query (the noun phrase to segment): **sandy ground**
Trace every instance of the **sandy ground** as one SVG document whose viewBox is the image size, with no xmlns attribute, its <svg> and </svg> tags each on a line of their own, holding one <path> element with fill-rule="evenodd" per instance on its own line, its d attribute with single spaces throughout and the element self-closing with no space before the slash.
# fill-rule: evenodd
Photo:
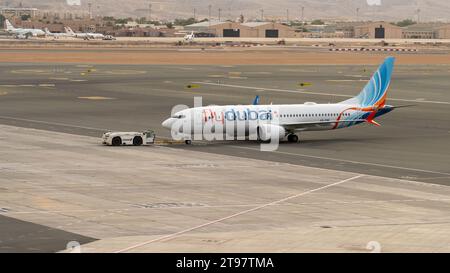
<svg viewBox="0 0 450 273">
<path fill-rule="evenodd" d="M 237 49 L 217 49 L 213 50 L 189 49 L 154 50 L 104 49 L 52 49 L 38 48 L 30 49 L 10 49 L 0 48 L 0 62 L 55 63 L 85 63 L 108 64 L 177 64 L 224 65 L 253 64 L 270 65 L 285 64 L 289 65 L 308 64 L 379 64 L 388 54 L 372 53 L 352 53 L 312 52 L 281 49 L 277 50 Z M 450 54 L 429 54 L 425 53 L 403 54 L 389 53 L 398 59 L 398 64 L 450 64 Z"/>
</svg>

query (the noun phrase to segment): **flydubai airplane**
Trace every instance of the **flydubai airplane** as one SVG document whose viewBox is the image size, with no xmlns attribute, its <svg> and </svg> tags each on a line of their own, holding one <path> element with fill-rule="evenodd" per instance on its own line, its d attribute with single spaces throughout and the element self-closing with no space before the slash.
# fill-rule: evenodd
<svg viewBox="0 0 450 273">
<path fill-rule="evenodd" d="M 163 122 L 162 126 L 171 130 L 172 138 L 178 140 L 184 140 L 186 144 L 191 144 L 193 140 L 225 140 L 235 139 L 242 140 L 252 140 L 271 141 L 275 139 L 282 141 L 299 142 L 298 132 L 311 131 L 332 130 L 350 127 L 363 123 L 367 123 L 377 126 L 381 125 L 374 119 L 397 108 L 406 106 L 397 106 L 386 105 L 387 93 L 391 80 L 395 59 L 394 57 L 388 57 L 379 67 L 365 87 L 357 96 L 338 103 L 320 104 L 309 102 L 302 104 L 274 105 L 259 105 L 259 97 L 256 98 L 252 105 L 238 105 L 216 106 L 196 107 L 174 112 L 172 116 Z"/>
<path fill-rule="evenodd" d="M 20 28 L 16 28 L 11 24 L 9 20 L 6 19 L 5 22 L 6 27 L 6 31 L 10 34 L 15 35 L 16 38 L 21 39 L 26 39 L 29 37 L 44 36 L 46 35 L 44 31 L 40 29 L 32 29 Z"/>
</svg>

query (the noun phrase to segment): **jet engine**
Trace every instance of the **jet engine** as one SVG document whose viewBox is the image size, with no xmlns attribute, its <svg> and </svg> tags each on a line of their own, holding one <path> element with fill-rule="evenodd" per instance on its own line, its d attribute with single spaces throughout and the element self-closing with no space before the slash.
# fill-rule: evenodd
<svg viewBox="0 0 450 273">
<path fill-rule="evenodd" d="M 260 140 L 264 141 L 268 141 L 274 138 L 278 138 L 278 140 L 282 140 L 285 136 L 286 134 L 286 130 L 282 126 L 271 124 L 263 124 L 258 127 L 258 136 Z"/>
</svg>

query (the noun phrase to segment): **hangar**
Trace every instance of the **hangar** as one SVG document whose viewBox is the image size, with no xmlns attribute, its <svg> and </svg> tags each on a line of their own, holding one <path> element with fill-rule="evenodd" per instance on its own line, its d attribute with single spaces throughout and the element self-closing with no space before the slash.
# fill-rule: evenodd
<svg viewBox="0 0 450 273">
<path fill-rule="evenodd" d="M 233 22 L 229 22 L 213 21 L 209 22 L 205 21 L 185 26 L 184 29 L 189 32 L 192 31 L 203 34 L 210 34 L 216 37 L 241 37 L 247 35 L 245 34 L 251 29 L 247 27 L 242 27 L 239 23 Z"/>
<path fill-rule="evenodd" d="M 189 25 L 184 28 L 188 32 L 193 31 L 197 33 L 209 33 L 216 37 L 230 37 L 261 38 L 287 38 L 295 36 L 295 30 L 289 27 L 279 23 L 269 22 L 249 22 L 245 23 L 212 21 L 210 22 L 207 21 Z"/>
<path fill-rule="evenodd" d="M 403 30 L 402 28 L 387 22 L 371 22 L 363 25 L 355 26 L 354 31 L 355 38 L 383 39 L 401 39 L 403 34 Z"/>
<path fill-rule="evenodd" d="M 247 22 L 240 25 L 251 28 L 251 32 L 249 37 L 260 38 L 290 38 L 295 36 L 295 30 L 288 26 L 279 23 L 269 22 Z"/>
<path fill-rule="evenodd" d="M 437 28 L 436 33 L 437 38 L 442 39 L 450 39 L 450 24 L 448 24 Z"/>
</svg>

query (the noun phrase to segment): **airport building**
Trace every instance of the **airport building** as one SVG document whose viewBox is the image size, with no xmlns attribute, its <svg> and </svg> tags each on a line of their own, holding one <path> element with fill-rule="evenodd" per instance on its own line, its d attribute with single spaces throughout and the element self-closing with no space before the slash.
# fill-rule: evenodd
<svg viewBox="0 0 450 273">
<path fill-rule="evenodd" d="M 403 28 L 397 26 L 390 23 L 384 22 L 371 22 L 365 24 L 359 25 L 354 27 L 354 38 L 382 39 L 401 39 L 403 35 Z"/>
<path fill-rule="evenodd" d="M 288 26 L 279 23 L 269 22 L 250 22 L 246 23 L 242 23 L 241 25 L 250 28 L 250 37 L 259 38 L 290 38 L 295 37 L 295 30 Z"/>
<path fill-rule="evenodd" d="M 448 25 L 443 25 L 439 27 L 436 28 L 436 34 L 437 38 L 442 39 L 450 39 L 450 24 L 446 24 Z"/>
<path fill-rule="evenodd" d="M 444 24 L 434 23 L 419 23 L 421 24 L 416 24 L 408 26 L 403 28 L 403 38 L 408 39 L 438 39 L 439 37 L 438 28 L 442 26 Z"/>
<path fill-rule="evenodd" d="M 34 8 L 25 8 L 21 7 L 17 8 L 11 8 L 4 7 L 0 8 L 0 14 L 8 18 L 13 16 L 18 17 L 25 15 L 29 15 L 32 18 L 36 17 L 36 16 L 38 13 L 38 9 Z"/>
<path fill-rule="evenodd" d="M 207 21 L 189 25 L 184 28 L 187 32 L 193 31 L 200 34 L 202 36 L 227 37 L 261 38 L 286 38 L 295 37 L 295 30 L 288 26 L 279 23 L 269 22 L 249 22 L 245 23 L 212 21 L 210 22 Z"/>
</svg>

